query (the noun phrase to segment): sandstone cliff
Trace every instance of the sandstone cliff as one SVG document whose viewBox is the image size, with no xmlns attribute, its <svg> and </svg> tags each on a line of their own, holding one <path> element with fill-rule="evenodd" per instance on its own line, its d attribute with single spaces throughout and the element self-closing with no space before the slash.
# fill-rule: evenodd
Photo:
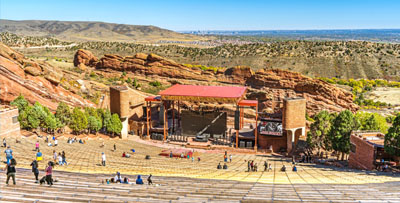
<svg viewBox="0 0 400 203">
<path fill-rule="evenodd" d="M 148 54 L 139 53 L 133 56 L 122 57 L 122 56 L 109 54 L 105 55 L 100 60 L 93 62 L 97 69 L 106 69 L 120 71 L 132 72 L 138 75 L 142 75 L 146 76 L 151 75 L 162 78 L 173 79 L 181 83 L 197 83 L 198 81 L 220 85 L 228 84 L 235 85 L 245 85 L 250 87 L 248 92 L 247 97 L 253 99 L 258 99 L 264 109 L 270 108 L 275 101 L 282 101 L 284 97 L 291 96 L 301 96 L 307 98 L 307 107 L 309 115 L 313 115 L 324 109 L 337 112 L 346 109 L 353 111 L 357 110 L 358 106 L 353 103 L 353 95 L 349 92 L 333 85 L 319 80 L 304 76 L 299 73 L 277 69 L 261 69 L 254 73 L 250 67 L 237 67 L 219 70 L 215 71 L 211 70 L 204 71 L 199 68 L 189 68 L 173 61 L 154 54 Z M 93 55 L 87 51 L 78 51 L 75 56 L 75 60 L 80 57 L 80 53 L 85 53 L 85 55 Z M 85 60 L 80 63 L 85 63 Z"/>
<path fill-rule="evenodd" d="M 31 103 L 38 102 L 48 107 L 49 109 L 54 110 L 57 108 L 58 102 L 62 101 L 73 106 L 91 106 L 93 103 L 84 99 L 81 97 L 68 91 L 59 85 L 62 75 L 60 70 L 58 70 L 46 63 L 29 59 L 0 42 L 0 102 L 8 103 L 21 94 Z"/>
</svg>

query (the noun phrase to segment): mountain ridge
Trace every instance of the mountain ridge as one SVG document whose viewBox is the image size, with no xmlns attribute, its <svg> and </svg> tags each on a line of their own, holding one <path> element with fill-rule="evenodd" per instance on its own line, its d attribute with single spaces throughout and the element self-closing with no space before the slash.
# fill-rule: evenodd
<svg viewBox="0 0 400 203">
<path fill-rule="evenodd" d="M 4 19 L 0 19 L 0 32 L 9 32 L 20 35 L 39 36 L 51 36 L 61 40 L 72 41 L 109 41 L 132 42 L 154 42 L 167 39 L 186 40 L 201 40 L 206 38 L 204 37 L 187 34 L 178 33 L 171 30 L 165 29 L 151 25 L 135 25 L 111 23 L 96 21 L 59 21 L 37 20 L 20 20 L 22 21 Z"/>
</svg>

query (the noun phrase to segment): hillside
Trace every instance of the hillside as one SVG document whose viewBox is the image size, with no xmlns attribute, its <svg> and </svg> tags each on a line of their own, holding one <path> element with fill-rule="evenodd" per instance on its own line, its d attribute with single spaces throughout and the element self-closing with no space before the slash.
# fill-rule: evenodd
<svg viewBox="0 0 400 203">
<path fill-rule="evenodd" d="M 269 113 L 275 112 L 274 106 L 276 101 L 281 101 L 288 96 L 299 96 L 307 98 L 307 110 L 310 116 L 324 109 L 336 112 L 346 109 L 354 111 L 358 109 L 357 105 L 353 103 L 353 97 L 352 93 L 337 87 L 324 81 L 307 77 L 295 72 L 276 69 L 261 69 L 256 72 L 252 71 L 249 67 L 241 67 L 213 69 L 206 69 L 194 66 L 190 67 L 180 64 L 172 60 L 153 54 L 138 53 L 132 56 L 123 57 L 115 54 L 107 54 L 99 59 L 93 55 L 90 51 L 84 50 L 78 50 L 75 55 L 73 64 L 81 70 L 85 70 L 89 76 L 93 75 L 93 79 L 102 80 L 107 79 L 121 84 L 126 82 L 133 88 L 137 88 L 143 91 L 149 92 L 157 94 L 158 90 L 166 88 L 173 84 L 218 85 L 244 85 L 250 88 L 246 98 L 253 99 L 257 99 L 261 103 L 260 108 Z"/>
<path fill-rule="evenodd" d="M 65 79 L 62 70 L 52 66 L 47 63 L 26 58 L 21 54 L 11 49 L 0 42 L 0 103 L 9 103 L 21 94 L 31 103 L 38 102 L 47 107 L 51 110 L 55 110 L 57 107 L 57 103 L 62 101 L 72 106 L 94 106 L 94 104 L 78 95 L 77 92 L 72 92 L 71 89 L 67 89 L 60 85 Z"/>
<path fill-rule="evenodd" d="M 206 39 L 205 37 L 179 33 L 169 30 L 153 26 L 135 25 L 119 24 L 100 22 L 62 21 L 54 21 L 32 20 L 17 21 L 0 19 L 0 32 L 8 32 L 20 35 L 39 36 L 51 36 L 59 40 L 74 41 L 109 41 L 132 42 L 156 42 L 160 40 L 189 40 L 187 41 Z"/>
<path fill-rule="evenodd" d="M 133 55 L 131 53 L 153 53 L 174 60 L 179 63 L 186 64 L 194 64 L 227 68 L 242 65 L 248 66 L 255 70 L 266 68 L 272 68 L 289 70 L 301 73 L 311 77 L 334 77 L 346 79 L 353 78 L 363 78 L 374 79 L 378 78 L 394 80 L 399 80 L 400 72 L 400 44 L 378 43 L 372 42 L 350 41 L 328 41 L 324 42 L 310 41 L 279 41 L 281 42 L 258 43 L 239 45 L 225 44 L 221 46 L 206 48 L 186 47 L 174 45 L 162 45 L 156 46 L 133 43 L 115 42 L 82 42 L 73 47 L 35 50 L 29 49 L 18 49 L 28 56 L 36 57 L 61 58 L 71 61 L 73 60 L 72 56 L 79 49 L 83 49 L 90 50 L 98 57 L 108 53 L 114 53 L 123 56 Z M 14 44 L 19 38 L 7 39 L 5 43 Z"/>
</svg>

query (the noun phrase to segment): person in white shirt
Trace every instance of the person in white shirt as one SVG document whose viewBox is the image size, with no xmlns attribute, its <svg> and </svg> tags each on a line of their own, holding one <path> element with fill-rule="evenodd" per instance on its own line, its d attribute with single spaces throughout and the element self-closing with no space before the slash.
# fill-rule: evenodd
<svg viewBox="0 0 400 203">
<path fill-rule="evenodd" d="M 57 146 L 58 145 L 58 141 L 59 140 L 55 139 L 54 144 L 54 146 Z"/>
<path fill-rule="evenodd" d="M 58 161 L 60 166 L 63 166 L 62 157 L 61 153 L 59 153 L 58 156 Z"/>
<path fill-rule="evenodd" d="M 104 152 L 102 152 L 102 166 L 106 166 L 106 156 Z"/>
</svg>

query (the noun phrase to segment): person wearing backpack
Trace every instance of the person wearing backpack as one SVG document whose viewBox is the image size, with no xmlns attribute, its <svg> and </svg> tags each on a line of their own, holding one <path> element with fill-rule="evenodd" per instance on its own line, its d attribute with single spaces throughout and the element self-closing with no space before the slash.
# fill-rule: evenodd
<svg viewBox="0 0 400 203">
<path fill-rule="evenodd" d="M 13 184 L 16 185 L 15 177 L 16 171 L 16 167 L 15 169 L 16 164 L 17 164 L 15 159 L 13 158 L 9 161 L 11 162 L 7 164 L 4 170 L 7 170 L 6 173 L 7 174 L 6 185 L 8 185 L 9 179 L 12 178 L 13 180 Z"/>
<path fill-rule="evenodd" d="M 39 183 L 38 176 L 39 176 L 38 163 L 35 159 L 31 164 L 32 168 L 32 172 L 33 172 L 35 176 L 35 181 L 36 179 L 35 183 Z"/>
</svg>

